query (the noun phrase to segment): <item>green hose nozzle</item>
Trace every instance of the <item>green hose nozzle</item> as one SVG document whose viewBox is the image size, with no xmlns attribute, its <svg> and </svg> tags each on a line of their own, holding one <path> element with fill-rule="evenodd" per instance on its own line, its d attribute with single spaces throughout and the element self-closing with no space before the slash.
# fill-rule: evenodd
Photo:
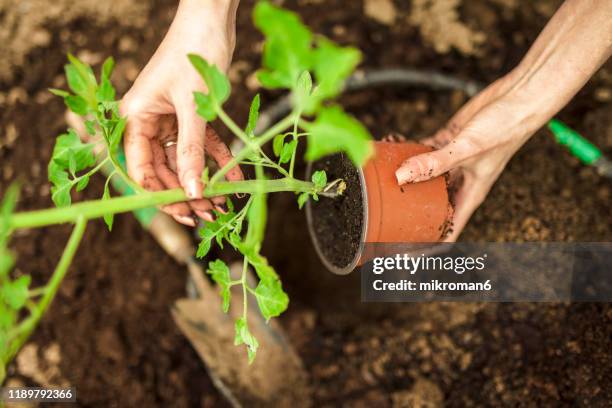
<svg viewBox="0 0 612 408">
<path fill-rule="evenodd" d="M 594 164 L 602 155 L 602 152 L 594 145 L 578 133 L 557 119 L 553 119 L 548 123 L 548 127 L 553 134 L 558 143 L 567 147 L 572 154 L 585 164 L 590 165 Z"/>
</svg>

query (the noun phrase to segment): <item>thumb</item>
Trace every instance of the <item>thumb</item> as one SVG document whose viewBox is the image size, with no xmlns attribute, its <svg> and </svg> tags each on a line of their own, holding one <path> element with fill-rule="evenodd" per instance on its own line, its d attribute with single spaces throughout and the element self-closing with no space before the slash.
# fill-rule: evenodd
<svg viewBox="0 0 612 408">
<path fill-rule="evenodd" d="M 180 183 L 189 198 L 201 198 L 203 189 L 201 178 L 205 162 L 204 149 L 205 131 L 206 125 L 205 121 L 196 114 L 195 107 L 190 104 L 185 104 L 188 106 L 182 107 L 177 107 L 178 135 L 177 148 L 177 169 Z"/>
<path fill-rule="evenodd" d="M 441 149 L 426 153 L 414 156 L 406 160 L 396 172 L 396 176 L 398 184 L 411 183 L 425 181 L 443 174 L 457 167 L 466 159 L 474 155 L 477 150 L 473 144 L 467 142 L 462 139 L 454 139 Z"/>
</svg>

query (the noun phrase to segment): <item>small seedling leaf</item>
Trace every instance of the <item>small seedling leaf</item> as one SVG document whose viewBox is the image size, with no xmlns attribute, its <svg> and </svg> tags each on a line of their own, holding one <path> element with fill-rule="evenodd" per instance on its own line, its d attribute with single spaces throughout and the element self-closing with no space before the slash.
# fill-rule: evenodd
<svg viewBox="0 0 612 408">
<path fill-rule="evenodd" d="M 307 129 L 310 134 L 306 155 L 306 159 L 310 161 L 316 160 L 326 155 L 338 152 L 345 152 L 356 166 L 362 166 L 371 155 L 373 150 L 371 142 L 372 138 L 367 129 L 358 121 L 344 112 L 339 106 L 332 106 L 334 107 L 322 108 L 316 120 L 313 124 L 308 125 Z"/>
<path fill-rule="evenodd" d="M 90 177 L 86 175 L 82 177 L 81 177 L 79 181 L 77 182 L 76 187 L 76 191 L 79 192 L 86 188 L 90 180 Z"/>
<path fill-rule="evenodd" d="M 305 204 L 308 200 L 309 196 L 309 193 L 305 192 L 302 192 L 298 197 L 298 203 L 299 209 L 302 209 Z"/>
<path fill-rule="evenodd" d="M 279 279 L 264 279 L 266 280 L 261 280 L 255 290 L 256 299 L 262 314 L 267 321 L 271 318 L 278 316 L 287 309 L 289 301 L 287 294 L 283 291 L 281 283 Z"/>
<path fill-rule="evenodd" d="M 248 361 L 250 365 L 254 360 L 259 344 L 257 340 L 250 332 L 245 318 L 241 317 L 235 321 L 235 336 L 234 345 L 238 345 L 245 344 L 247 348 Z"/>
<path fill-rule="evenodd" d="M 114 218 L 114 214 L 105 214 L 103 217 L 104 221 L 106 224 L 110 232 L 112 229 Z M 110 199 L 109 179 L 108 179 L 105 185 L 103 195 L 101 199 L 106 200 Z"/>
<path fill-rule="evenodd" d="M 196 255 L 200 259 L 205 257 L 211 249 L 212 241 L 215 235 L 215 231 L 211 227 L 212 223 L 208 222 L 210 223 L 206 223 L 204 227 L 200 229 L 199 234 L 202 239 L 199 244 L 198 249 Z"/>
<path fill-rule="evenodd" d="M 293 105 L 300 111 L 307 111 L 310 101 L 313 83 L 312 82 L 312 77 L 308 71 L 304 71 L 300 76 L 297 82 L 293 95 Z"/>
<path fill-rule="evenodd" d="M 219 285 L 220 289 L 220 293 L 222 297 L 223 301 L 223 310 L 226 314 L 229 309 L 231 297 L 230 285 L 231 277 L 229 268 L 222 260 L 218 259 L 214 261 L 209 263 L 208 267 L 207 272 L 215 282 Z"/>
<path fill-rule="evenodd" d="M 297 147 L 297 140 L 292 140 L 292 141 L 288 143 L 283 146 L 279 160 L 281 164 L 286 163 L 290 161 Z"/>
<path fill-rule="evenodd" d="M 322 189 L 327 185 L 327 175 L 325 171 L 324 170 L 320 170 L 315 172 L 314 172 L 311 178 L 312 181 L 317 189 L 321 190 Z"/>
<path fill-rule="evenodd" d="M 259 116 L 260 102 L 260 96 L 258 93 L 253 99 L 250 107 L 248 121 L 245 132 L 248 136 L 253 137 Z"/>
<path fill-rule="evenodd" d="M 1 288 L 1 294 L 5 303 L 15 310 L 21 309 L 25 304 L 28 297 L 28 288 L 31 282 L 31 277 L 28 275 L 23 275 L 15 280 L 8 282 L 4 282 Z"/>
<path fill-rule="evenodd" d="M 285 136 L 284 134 L 280 134 L 276 136 L 275 136 L 273 140 L 273 153 L 278 157 L 280 156 L 283 150 Z"/>
</svg>

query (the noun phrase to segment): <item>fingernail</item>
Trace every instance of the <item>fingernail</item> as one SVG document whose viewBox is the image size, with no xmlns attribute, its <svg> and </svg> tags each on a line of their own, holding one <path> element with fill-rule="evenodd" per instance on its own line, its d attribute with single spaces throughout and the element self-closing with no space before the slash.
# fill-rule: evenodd
<svg viewBox="0 0 612 408">
<path fill-rule="evenodd" d="M 203 212 L 202 213 L 202 218 L 207 221 L 212 222 L 216 221 L 215 220 L 215 217 L 211 211 L 205 211 Z"/>
<path fill-rule="evenodd" d="M 215 208 L 220 212 L 224 214 L 227 214 L 229 210 L 226 204 L 225 203 L 221 204 L 215 205 Z"/>
<path fill-rule="evenodd" d="M 183 216 L 175 215 L 174 217 L 180 222 L 186 225 L 188 225 L 192 227 L 196 227 L 196 223 L 192 217 L 188 216 Z"/>
<path fill-rule="evenodd" d="M 242 193 L 237 193 L 234 195 L 238 198 L 244 198 L 246 194 Z"/>
<path fill-rule="evenodd" d="M 198 198 L 198 183 L 196 179 L 190 179 L 187 183 L 187 193 L 188 197 L 193 199 Z"/>
</svg>

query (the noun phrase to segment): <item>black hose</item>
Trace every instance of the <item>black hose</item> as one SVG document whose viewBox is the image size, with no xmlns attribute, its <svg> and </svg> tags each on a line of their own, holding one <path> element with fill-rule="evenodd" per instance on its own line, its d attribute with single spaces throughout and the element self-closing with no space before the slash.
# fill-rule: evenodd
<svg viewBox="0 0 612 408">
<path fill-rule="evenodd" d="M 436 72 L 411 69 L 376 69 L 378 70 L 358 71 L 346 80 L 344 92 L 360 91 L 366 89 L 389 86 L 406 87 L 423 87 L 436 90 L 462 90 L 467 96 L 472 97 L 484 87 L 477 81 L 461 79 L 457 77 Z M 290 95 L 285 95 L 278 100 L 261 114 L 257 126 L 256 133 L 261 133 L 291 111 Z"/>
</svg>

